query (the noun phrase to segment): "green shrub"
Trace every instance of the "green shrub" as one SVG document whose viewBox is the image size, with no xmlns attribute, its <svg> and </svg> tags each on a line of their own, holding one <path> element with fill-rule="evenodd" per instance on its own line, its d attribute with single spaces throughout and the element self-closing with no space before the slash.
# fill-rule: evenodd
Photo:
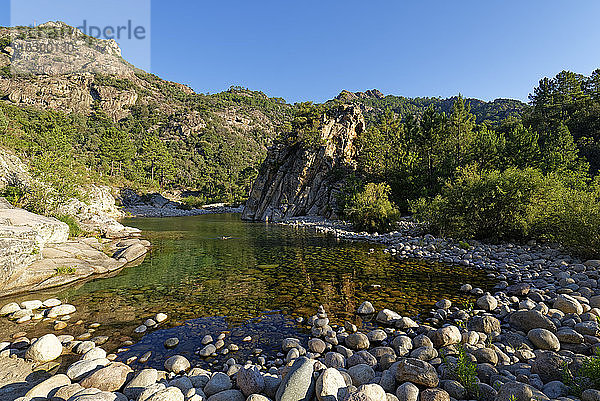
<svg viewBox="0 0 600 401">
<path fill-rule="evenodd" d="M 457 178 L 445 184 L 441 194 L 430 200 L 422 199 L 412 204 L 416 218 L 438 234 L 463 238 L 475 238 L 491 240 L 524 240 L 533 238 L 560 243 L 581 255 L 588 257 L 597 256 L 600 251 L 600 188 L 596 183 L 588 187 L 584 181 L 572 181 L 568 176 L 560 177 L 554 174 L 544 175 L 538 170 L 530 168 L 521 170 L 513 167 L 503 171 L 494 170 L 480 171 L 473 168 L 461 169 Z"/>
<path fill-rule="evenodd" d="M 55 273 L 54 274 L 55 276 L 62 275 L 72 275 L 76 274 L 77 268 L 72 266 L 60 266 L 55 269 Z"/>
<path fill-rule="evenodd" d="M 182 199 L 181 200 L 182 207 L 187 210 L 196 209 L 202 208 L 206 202 L 206 197 L 201 194 L 197 196 L 193 196 L 191 195 L 186 197 Z"/>
<path fill-rule="evenodd" d="M 463 345 L 458 346 L 458 355 L 455 362 L 450 362 L 450 361 L 443 352 L 442 357 L 443 361 L 449 370 L 450 376 L 464 386 L 464 388 L 468 391 L 469 395 L 477 397 L 478 395 L 478 382 L 476 364 L 469 358 Z"/>
<path fill-rule="evenodd" d="M 10 185 L 0 190 L 0 197 L 3 197 L 11 204 L 16 207 L 22 207 L 24 201 L 27 194 L 25 189 L 19 185 Z"/>
<path fill-rule="evenodd" d="M 67 215 L 58 215 L 54 217 L 60 221 L 66 223 L 69 227 L 69 236 L 72 238 L 81 237 L 84 233 L 76 219 L 71 216 Z"/>
<path fill-rule="evenodd" d="M 354 195 L 350 200 L 345 210 L 344 214 L 351 222 L 356 230 L 374 232 L 386 232 L 391 230 L 399 217 L 399 213 L 393 204 L 389 199 L 390 189 L 389 185 L 382 183 L 368 183 L 362 191 Z"/>
<path fill-rule="evenodd" d="M 587 389 L 600 389 L 600 349 L 595 347 L 595 355 L 584 358 L 579 367 L 573 372 L 570 370 L 568 365 L 566 362 L 562 369 L 563 377 L 563 381 L 569 388 L 571 393 L 580 397 L 582 392 Z"/>
</svg>

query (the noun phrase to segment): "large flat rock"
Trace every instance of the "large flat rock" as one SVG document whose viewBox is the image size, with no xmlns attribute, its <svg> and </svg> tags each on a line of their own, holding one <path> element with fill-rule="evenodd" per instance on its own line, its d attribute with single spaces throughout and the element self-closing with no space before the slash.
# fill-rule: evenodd
<svg viewBox="0 0 600 401">
<path fill-rule="evenodd" d="M 54 218 L 38 215 L 22 209 L 0 209 L 0 222 L 6 226 L 14 226 L 24 228 L 28 228 L 36 233 L 38 242 L 41 250 L 47 244 L 57 244 L 67 242 L 69 235 L 69 229 L 68 225 Z"/>
</svg>

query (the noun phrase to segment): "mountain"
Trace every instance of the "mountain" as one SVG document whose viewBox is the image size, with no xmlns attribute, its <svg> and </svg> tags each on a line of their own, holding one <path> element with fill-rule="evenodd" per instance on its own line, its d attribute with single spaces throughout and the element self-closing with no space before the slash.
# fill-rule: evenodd
<svg viewBox="0 0 600 401">
<path fill-rule="evenodd" d="M 88 179 L 105 181 L 110 184 L 146 188 L 186 188 L 203 192 L 209 200 L 237 201 L 245 197 L 259 165 L 265 157 L 267 147 L 275 136 L 276 127 L 287 119 L 292 107 L 279 98 L 270 98 L 263 93 L 234 86 L 224 93 L 209 95 L 196 93 L 185 85 L 167 81 L 136 68 L 122 59 L 120 50 L 115 42 L 91 38 L 61 22 L 52 22 L 35 27 L 0 28 L 0 119 L 6 122 L 6 134 L 0 144 L 34 159 L 49 155 L 48 149 L 56 148 L 54 153 L 66 154 L 75 169 L 87 172 Z M 47 45 L 54 43 L 43 35 L 57 31 L 61 33 L 61 39 L 77 49 L 62 56 L 22 52 L 17 58 L 19 40 L 27 41 L 29 37 L 40 38 Z"/>
<path fill-rule="evenodd" d="M 141 192 L 170 191 L 195 195 L 191 201 L 195 205 L 205 202 L 241 202 L 245 200 L 269 147 L 298 109 L 298 105 L 287 104 L 283 99 L 269 97 L 261 92 L 238 87 L 216 94 L 197 93 L 186 85 L 168 81 L 137 68 L 124 60 L 116 42 L 92 38 L 61 22 L 51 22 L 35 27 L 0 28 L 0 146 L 22 157 L 28 164 L 34 176 L 48 181 L 57 192 L 75 196 L 79 186 L 91 183 L 121 188 L 133 188 Z M 440 111 L 449 111 L 455 99 L 423 98 L 412 99 L 384 94 L 377 90 L 353 93 L 344 91 L 326 106 L 341 102 L 360 105 L 368 128 L 388 107 L 400 116 L 420 113 L 431 103 Z M 490 103 L 468 98 L 468 103 L 479 121 L 487 120 L 495 123 L 508 116 L 520 114 L 526 105 L 518 101 L 499 99 Z M 51 51 L 27 51 L 28 46 Z M 54 48 L 69 48 L 68 52 L 55 52 Z"/>
<path fill-rule="evenodd" d="M 431 105 L 439 112 L 450 113 L 453 105 L 458 97 L 452 97 L 444 99 L 435 97 L 408 98 L 403 96 L 385 95 L 377 89 L 373 89 L 362 92 L 352 92 L 344 90 L 333 100 L 328 102 L 340 101 L 344 103 L 356 104 L 361 106 L 368 124 L 375 122 L 382 113 L 389 109 L 402 118 L 412 114 L 420 114 Z M 489 122 L 491 124 L 496 124 L 508 117 L 521 117 L 528 105 L 518 100 L 508 99 L 496 99 L 490 102 L 486 102 L 478 99 L 468 98 L 464 100 L 476 118 L 477 123 Z"/>
</svg>

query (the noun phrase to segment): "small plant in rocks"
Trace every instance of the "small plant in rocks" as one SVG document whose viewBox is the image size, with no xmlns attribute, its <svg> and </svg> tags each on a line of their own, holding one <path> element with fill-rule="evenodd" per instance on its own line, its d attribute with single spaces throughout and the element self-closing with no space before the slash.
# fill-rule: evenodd
<svg viewBox="0 0 600 401">
<path fill-rule="evenodd" d="M 72 266 L 60 266 L 55 269 L 55 276 L 62 275 L 72 275 L 76 273 L 76 267 Z"/>
<path fill-rule="evenodd" d="M 567 363 L 564 364 L 562 369 L 563 377 L 563 381 L 574 395 L 580 396 L 583 391 L 587 389 L 600 389 L 600 349 L 596 347 L 594 356 L 586 357 L 582 362 L 580 367 L 574 372 L 572 372 Z"/>
<path fill-rule="evenodd" d="M 455 362 L 450 361 L 445 354 L 442 354 L 443 361 L 450 371 L 451 376 L 462 385 L 463 385 L 470 395 L 477 397 L 479 392 L 476 365 L 468 357 L 464 346 L 462 345 L 458 347 L 458 355 Z"/>
</svg>

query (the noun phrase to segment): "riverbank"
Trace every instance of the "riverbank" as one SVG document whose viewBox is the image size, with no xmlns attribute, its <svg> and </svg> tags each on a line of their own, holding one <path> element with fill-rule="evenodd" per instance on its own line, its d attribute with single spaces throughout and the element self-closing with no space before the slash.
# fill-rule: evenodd
<svg viewBox="0 0 600 401">
<path fill-rule="evenodd" d="M 92 237 L 72 237 L 69 225 L 54 218 L 38 215 L 12 206 L 0 197 L 0 292 L 2 296 L 45 289 L 60 286 L 92 276 L 114 272 L 131 263 L 140 263 L 150 246 L 149 242 L 139 238 L 140 230 L 123 226 L 111 218 L 102 219 L 109 224 L 101 226 L 108 238 Z M 98 220 L 104 216 L 98 214 Z"/>
<path fill-rule="evenodd" d="M 244 206 L 232 207 L 225 204 L 214 204 L 206 205 L 201 208 L 183 209 L 180 204 L 169 202 L 162 206 L 149 204 L 141 205 L 135 205 L 125 206 L 123 209 L 127 216 L 128 217 L 175 217 L 192 216 L 208 214 L 231 213 L 241 213 Z"/>
<path fill-rule="evenodd" d="M 556 248 L 531 243 L 527 245 L 467 243 L 424 235 L 415 224 L 405 220 L 399 232 L 379 235 L 352 232 L 348 224 L 317 219 L 297 219 L 283 223 L 301 229 L 314 229 L 344 239 L 373 241 L 386 245 L 386 251 L 400 258 L 419 258 L 485 269 L 499 282 L 493 292 L 487 293 L 466 283 L 461 288 L 467 300 L 475 294 L 474 302 L 454 303 L 446 299 L 439 300 L 429 312 L 419 317 L 402 315 L 383 303 L 362 302 L 352 319 L 336 324 L 327 314 L 328 306 L 298 321 L 298 325 L 309 333 L 309 338 L 283 339 L 279 352 L 269 353 L 258 349 L 241 357 L 238 350 L 252 346 L 254 339 L 249 334 L 248 343 L 226 331 L 218 331 L 197 339 L 196 353 L 208 363 L 209 369 L 193 367 L 185 356 L 177 354 L 165 359 L 163 369 L 140 369 L 148 354 L 130 355 L 131 339 L 125 339 L 111 358 L 106 358 L 100 339 L 94 339 L 94 326 L 86 321 L 84 337 L 61 337 L 61 355 L 83 360 L 65 366 L 66 376 L 56 375 L 28 394 L 60 395 L 59 400 L 89 400 L 83 395 L 97 391 L 96 400 L 152 400 L 266 401 L 264 397 L 278 401 L 316 398 L 320 401 L 367 400 L 371 401 L 490 400 L 597 400 L 600 394 L 582 374 L 590 372 L 588 360 L 600 343 L 600 298 L 598 260 L 581 261 Z M 12 355 L 25 363 L 36 343 L 30 338 L 6 342 L 0 358 Z M 143 334 L 162 330 L 157 317 L 139 322 L 138 333 Z M 170 338 L 162 345 L 177 352 L 180 338 Z M 579 380 L 565 382 L 566 365 Z M 47 325 L 60 320 L 40 312 Z M 84 343 L 90 354 L 72 353 Z"/>
</svg>

